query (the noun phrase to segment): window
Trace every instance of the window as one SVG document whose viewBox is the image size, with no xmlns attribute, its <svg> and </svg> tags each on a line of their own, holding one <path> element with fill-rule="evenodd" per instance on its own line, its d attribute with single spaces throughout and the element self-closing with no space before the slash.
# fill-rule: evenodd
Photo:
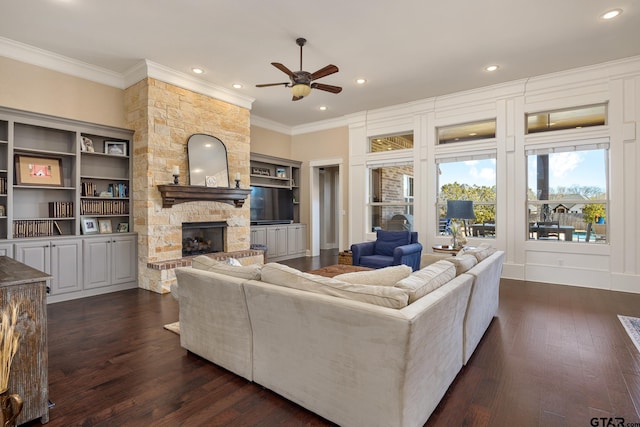
<svg viewBox="0 0 640 427">
<path fill-rule="evenodd" d="M 495 138 L 496 126 L 496 120 L 494 119 L 488 120 L 454 125 L 450 126 L 440 127 L 437 130 L 438 145 L 459 142 L 471 141 Z"/>
<path fill-rule="evenodd" d="M 527 114 L 526 119 L 527 132 L 528 134 L 566 129 L 573 129 L 604 125 L 606 124 L 607 112 L 607 104 L 598 104 L 589 106 Z"/>
<path fill-rule="evenodd" d="M 402 163 L 398 164 L 370 167 L 369 172 L 370 187 L 369 192 L 369 219 L 372 232 L 379 229 L 388 230 L 406 230 L 413 231 L 413 203 L 414 199 L 413 184 L 413 165 L 409 163 Z"/>
<path fill-rule="evenodd" d="M 607 172 L 608 168 L 608 142 L 600 141 L 567 145 L 557 144 L 553 147 L 526 150 L 527 166 L 528 239 L 533 240 L 565 241 L 589 243 L 607 243 L 607 227 L 606 222 L 608 206 Z"/>
<path fill-rule="evenodd" d="M 409 133 L 410 134 L 405 134 L 386 136 L 377 136 L 369 139 L 369 152 L 373 153 L 376 152 L 384 152 L 407 149 L 412 149 L 414 145 L 413 134 Z"/>
<path fill-rule="evenodd" d="M 495 153 L 461 157 L 437 159 L 438 173 L 438 200 L 437 205 L 438 233 L 442 235 L 447 234 L 447 200 L 473 200 L 473 209 L 476 219 L 465 221 L 467 226 L 467 234 L 476 237 L 495 237 L 496 229 L 496 217 L 495 213 L 496 199 L 496 158 Z"/>
</svg>

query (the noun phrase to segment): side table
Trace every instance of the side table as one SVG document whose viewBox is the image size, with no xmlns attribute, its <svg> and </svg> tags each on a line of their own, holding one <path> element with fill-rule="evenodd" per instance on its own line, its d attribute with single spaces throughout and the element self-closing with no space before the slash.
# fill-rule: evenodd
<svg viewBox="0 0 640 427">
<path fill-rule="evenodd" d="M 351 250 L 347 250 L 339 252 L 338 257 L 338 264 L 348 265 L 352 265 L 352 254 Z"/>
<path fill-rule="evenodd" d="M 455 248 L 449 245 L 434 245 L 432 248 L 433 252 L 438 253 L 445 253 L 453 255 L 455 255 L 463 248 L 461 247 Z"/>
</svg>

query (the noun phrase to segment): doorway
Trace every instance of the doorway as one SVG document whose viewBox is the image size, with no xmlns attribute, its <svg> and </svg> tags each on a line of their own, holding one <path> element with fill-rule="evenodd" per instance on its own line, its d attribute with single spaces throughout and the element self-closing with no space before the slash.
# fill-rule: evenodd
<svg viewBox="0 0 640 427">
<path fill-rule="evenodd" d="M 342 172 L 342 159 L 331 159 L 329 160 L 318 160 L 310 163 L 310 202 L 310 218 L 311 222 L 310 233 L 311 242 L 310 246 L 311 256 L 320 256 L 320 250 L 339 250 L 342 246 L 342 202 L 341 192 Z"/>
</svg>

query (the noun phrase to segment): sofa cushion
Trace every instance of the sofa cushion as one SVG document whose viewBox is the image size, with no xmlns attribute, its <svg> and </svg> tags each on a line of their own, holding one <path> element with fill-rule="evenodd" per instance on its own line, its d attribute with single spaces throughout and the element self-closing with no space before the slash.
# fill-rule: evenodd
<svg viewBox="0 0 640 427">
<path fill-rule="evenodd" d="M 464 273 L 476 265 L 478 262 L 477 258 L 473 254 L 467 253 L 464 254 L 455 256 L 456 257 L 451 257 L 447 260 L 455 265 L 456 269 L 456 275 L 460 275 L 460 274 Z"/>
<path fill-rule="evenodd" d="M 478 262 L 480 262 L 497 251 L 495 248 L 487 244 L 482 244 L 477 247 L 464 250 L 464 254 L 473 254 L 476 258 Z"/>
<path fill-rule="evenodd" d="M 354 284 L 359 284 L 383 286 L 394 286 L 399 281 L 409 276 L 412 272 L 412 268 L 410 266 L 404 265 L 391 266 L 375 270 L 344 273 L 334 276 L 334 279 Z"/>
<path fill-rule="evenodd" d="M 421 255 L 420 268 L 421 269 L 438 261 L 443 260 L 449 260 L 453 256 L 449 254 L 437 253 L 427 253 Z"/>
<path fill-rule="evenodd" d="M 455 278 L 456 274 L 456 266 L 449 261 L 441 260 L 413 273 L 408 277 L 396 283 L 395 287 L 405 290 L 409 295 L 409 304 L 410 304 Z"/>
<path fill-rule="evenodd" d="M 377 286 L 348 283 L 340 280 L 302 272 L 288 266 L 276 263 L 268 263 L 262 267 L 262 281 L 272 284 L 320 294 L 354 300 L 386 307 L 399 309 L 405 307 L 408 302 L 408 294 L 401 289 L 393 287 Z"/>
<path fill-rule="evenodd" d="M 261 266 L 256 264 L 244 266 L 237 266 L 222 262 L 216 261 L 216 260 L 204 255 L 200 255 L 192 260 L 192 268 L 201 270 L 214 272 L 231 276 L 238 278 L 250 280 L 260 280 L 261 274 Z"/>
<path fill-rule="evenodd" d="M 399 246 L 408 245 L 410 242 L 411 236 L 409 231 L 393 231 L 377 230 L 377 239 L 375 243 L 375 248 L 374 250 L 376 255 L 393 256 L 394 249 Z"/>
</svg>

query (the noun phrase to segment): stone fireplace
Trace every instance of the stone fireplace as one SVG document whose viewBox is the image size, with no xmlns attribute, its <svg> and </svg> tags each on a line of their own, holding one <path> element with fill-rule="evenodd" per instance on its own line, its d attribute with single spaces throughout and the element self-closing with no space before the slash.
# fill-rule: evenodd
<svg viewBox="0 0 640 427">
<path fill-rule="evenodd" d="M 182 223 L 182 257 L 220 252 L 224 252 L 225 231 L 227 227 L 226 221 L 215 221 L 211 222 L 188 222 Z"/>
<path fill-rule="evenodd" d="M 132 190 L 134 217 L 134 229 L 138 234 L 138 287 L 162 293 L 169 292 L 170 285 L 176 281 L 173 269 L 177 266 L 190 265 L 190 257 L 183 257 L 182 249 L 183 245 L 182 223 L 226 223 L 219 249 L 225 252 L 216 252 L 215 257 L 223 259 L 230 256 L 237 258 L 243 263 L 258 262 L 262 260 L 262 252 L 250 251 L 250 221 L 249 202 L 240 207 L 216 201 L 196 201 L 178 204 L 164 208 L 158 185 L 173 183 L 172 168 L 177 166 L 180 172 L 179 181 L 180 185 L 189 185 L 187 143 L 189 136 L 199 133 L 216 136 L 226 145 L 229 177 L 235 177 L 238 172 L 241 177 L 240 188 L 249 188 L 250 134 L 249 108 L 236 105 L 152 78 L 147 77 L 127 88 L 125 93 L 128 127 L 135 130 L 133 145 L 133 169 Z"/>
</svg>

